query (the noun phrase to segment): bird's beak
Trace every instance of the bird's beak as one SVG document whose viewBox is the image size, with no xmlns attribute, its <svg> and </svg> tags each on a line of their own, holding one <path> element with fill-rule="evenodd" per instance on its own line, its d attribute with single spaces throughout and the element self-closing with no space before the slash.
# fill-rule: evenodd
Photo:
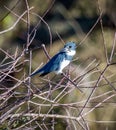
<svg viewBox="0 0 116 130">
<path fill-rule="evenodd" d="M 65 48 L 66 53 L 67 52 L 70 52 L 70 49 L 69 48 Z"/>
</svg>

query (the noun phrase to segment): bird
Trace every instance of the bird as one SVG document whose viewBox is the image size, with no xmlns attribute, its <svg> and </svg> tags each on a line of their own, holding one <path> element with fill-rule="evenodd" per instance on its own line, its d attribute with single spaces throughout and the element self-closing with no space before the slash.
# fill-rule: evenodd
<svg viewBox="0 0 116 130">
<path fill-rule="evenodd" d="M 63 69 L 67 66 L 68 66 L 71 61 L 72 61 L 73 57 L 76 53 L 76 50 L 77 46 L 75 42 L 67 42 L 64 46 L 64 48 L 63 48 L 55 55 L 41 68 L 37 70 L 30 75 L 30 77 L 35 76 L 37 74 L 39 74 L 39 76 L 44 76 L 52 72 L 56 73 L 57 74 L 61 74 L 63 73 Z"/>
</svg>

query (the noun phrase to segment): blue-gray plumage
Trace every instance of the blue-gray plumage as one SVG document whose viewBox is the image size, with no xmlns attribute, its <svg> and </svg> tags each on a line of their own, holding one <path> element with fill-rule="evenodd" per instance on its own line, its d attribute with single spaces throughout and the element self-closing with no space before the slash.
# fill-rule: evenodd
<svg viewBox="0 0 116 130">
<path fill-rule="evenodd" d="M 51 58 L 48 63 L 47 63 L 41 68 L 31 74 L 30 76 L 33 76 L 37 74 L 40 74 L 40 76 L 43 76 L 51 72 L 55 72 L 57 74 L 62 73 L 62 71 L 71 61 L 73 57 L 76 53 L 76 44 L 73 42 L 69 42 L 65 44 L 63 49 L 60 50 L 59 53 L 58 53 Z"/>
</svg>

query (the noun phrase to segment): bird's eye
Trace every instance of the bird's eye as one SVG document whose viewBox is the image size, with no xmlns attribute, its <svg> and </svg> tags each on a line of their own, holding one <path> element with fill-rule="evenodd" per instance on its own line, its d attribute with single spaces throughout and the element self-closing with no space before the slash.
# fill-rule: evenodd
<svg viewBox="0 0 116 130">
<path fill-rule="evenodd" d="M 72 46 L 69 46 L 70 49 Z"/>
</svg>

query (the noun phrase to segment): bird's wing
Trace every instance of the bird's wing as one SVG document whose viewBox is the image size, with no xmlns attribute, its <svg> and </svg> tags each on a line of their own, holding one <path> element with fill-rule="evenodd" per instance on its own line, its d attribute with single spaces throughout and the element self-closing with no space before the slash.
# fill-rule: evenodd
<svg viewBox="0 0 116 130">
<path fill-rule="evenodd" d="M 33 76 L 37 74 L 38 73 L 41 75 L 39 76 L 43 76 L 53 71 L 57 71 L 59 69 L 60 65 L 60 64 L 63 60 L 64 56 L 62 55 L 65 55 L 64 52 L 59 52 L 59 53 L 52 57 L 47 64 L 46 64 L 41 68 L 35 72 L 30 75 Z"/>
<path fill-rule="evenodd" d="M 50 61 L 41 68 L 41 71 L 44 71 L 44 73 L 49 73 L 53 71 L 57 71 L 59 69 L 60 65 L 63 60 L 64 56 L 63 57 L 64 54 L 60 52 L 60 53 L 57 54 L 50 59 Z"/>
</svg>

